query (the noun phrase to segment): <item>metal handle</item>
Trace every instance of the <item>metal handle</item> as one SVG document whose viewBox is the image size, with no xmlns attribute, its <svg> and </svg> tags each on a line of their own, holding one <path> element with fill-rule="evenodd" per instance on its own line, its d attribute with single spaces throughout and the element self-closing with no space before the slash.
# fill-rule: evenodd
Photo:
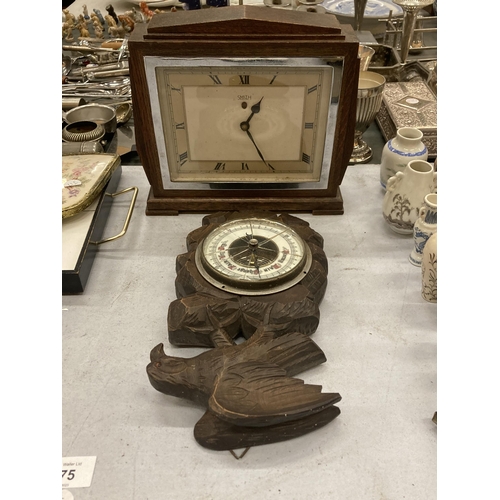
<svg viewBox="0 0 500 500">
<path fill-rule="evenodd" d="M 128 212 L 122 231 L 118 234 L 114 236 L 97 241 L 90 241 L 91 244 L 99 245 L 107 242 L 115 240 L 123 236 L 127 231 L 131 218 L 134 209 L 138 191 L 138 187 L 130 187 L 115 193 L 105 193 L 105 195 L 113 197 L 118 196 L 125 193 L 130 191 L 134 191 L 134 192 L 129 208 Z"/>
</svg>

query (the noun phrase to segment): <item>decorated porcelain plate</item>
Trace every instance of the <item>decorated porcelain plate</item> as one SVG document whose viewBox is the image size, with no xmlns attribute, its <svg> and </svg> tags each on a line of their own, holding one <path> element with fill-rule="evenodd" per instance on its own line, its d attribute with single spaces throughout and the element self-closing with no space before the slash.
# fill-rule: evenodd
<svg viewBox="0 0 500 500">
<path fill-rule="evenodd" d="M 364 18 L 381 18 L 388 17 L 391 9 L 393 13 L 392 16 L 397 17 L 402 16 L 403 12 L 402 8 L 390 1 L 378 0 L 368 0 L 365 7 Z M 322 4 L 328 12 L 346 17 L 355 17 L 354 4 L 354 0 L 325 0 Z"/>
<path fill-rule="evenodd" d="M 151 9 L 162 7 L 174 6 L 178 7 L 184 5 L 178 0 L 129 0 L 133 3 L 139 5 L 143 1 L 145 1 L 148 7 Z M 262 0 L 244 0 L 244 5 L 259 4 L 264 5 Z M 238 5 L 240 1 L 236 0 L 230 0 L 231 5 Z M 206 5 L 206 0 L 200 0 L 201 5 Z"/>
</svg>

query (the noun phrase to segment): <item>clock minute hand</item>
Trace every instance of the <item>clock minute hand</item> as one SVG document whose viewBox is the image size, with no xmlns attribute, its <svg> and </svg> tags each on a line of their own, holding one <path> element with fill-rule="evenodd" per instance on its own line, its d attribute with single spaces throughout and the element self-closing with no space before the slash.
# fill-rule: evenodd
<svg viewBox="0 0 500 500">
<path fill-rule="evenodd" d="M 259 156 L 265 165 L 273 171 L 275 170 L 273 166 L 266 161 L 263 155 L 257 145 L 250 131 L 250 121 L 253 115 L 260 112 L 260 104 L 263 99 L 263 96 L 258 102 L 251 107 L 251 114 L 247 120 L 240 123 L 240 127 L 242 131 L 246 132 L 246 133 L 252 142 Z"/>
<path fill-rule="evenodd" d="M 246 132 L 248 136 L 252 142 L 259 156 L 264 163 L 269 166 L 269 165 L 264 158 L 254 139 L 249 130 L 247 128 Z M 272 168 L 271 166 L 270 168 Z"/>
</svg>

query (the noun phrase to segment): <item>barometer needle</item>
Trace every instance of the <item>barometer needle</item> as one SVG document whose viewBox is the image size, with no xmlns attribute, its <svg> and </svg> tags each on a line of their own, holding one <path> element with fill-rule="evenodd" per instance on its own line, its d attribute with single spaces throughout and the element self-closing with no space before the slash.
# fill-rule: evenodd
<svg viewBox="0 0 500 500">
<path fill-rule="evenodd" d="M 266 239 L 260 242 L 258 246 L 260 249 L 262 246 L 262 245 L 270 241 L 276 237 L 287 231 L 285 230 L 282 231 L 274 235 L 273 237 L 269 238 Z"/>
<path fill-rule="evenodd" d="M 235 254 L 231 255 L 231 259 L 232 257 L 233 259 L 250 250 L 249 249 L 248 247 L 245 247 L 243 250 Z"/>
<path fill-rule="evenodd" d="M 255 263 L 255 268 L 257 269 L 259 278 L 261 278 L 260 269 L 257 263 Z"/>
</svg>

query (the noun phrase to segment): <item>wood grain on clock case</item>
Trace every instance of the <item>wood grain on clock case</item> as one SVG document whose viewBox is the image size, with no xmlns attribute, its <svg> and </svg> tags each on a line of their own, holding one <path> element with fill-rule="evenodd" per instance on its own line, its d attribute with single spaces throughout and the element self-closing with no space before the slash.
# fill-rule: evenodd
<svg viewBox="0 0 500 500">
<path fill-rule="evenodd" d="M 220 212 L 204 217 L 201 227 L 191 232 L 187 237 L 188 252 L 177 257 L 176 266 L 177 275 L 175 283 L 177 299 L 170 304 L 167 318 L 170 343 L 179 346 L 214 346 L 213 336 L 216 329 L 210 320 L 209 313 L 213 314 L 220 326 L 233 339 L 240 335 L 248 340 L 262 322 L 264 317 L 268 317 L 278 336 L 294 330 L 309 335 L 315 332 L 319 323 L 319 305 L 325 293 L 327 284 L 328 263 L 323 248 L 323 238 L 304 221 L 288 214 L 277 215 L 269 212 L 250 211 L 246 212 Z M 311 249 L 313 260 L 310 270 L 302 281 L 286 290 L 269 295 L 238 295 L 220 290 L 204 279 L 198 271 L 194 258 L 196 248 L 206 235 L 219 225 L 227 221 L 246 217 L 263 217 L 278 221 L 288 225 L 298 234 Z"/>
<path fill-rule="evenodd" d="M 354 134 L 357 88 L 359 70 L 358 49 L 359 43 L 351 27 L 340 25 L 335 16 L 324 16 L 303 12 L 264 8 L 256 6 L 233 6 L 229 8 L 215 8 L 156 15 L 150 22 L 137 25 L 129 40 L 131 80 L 137 150 L 151 186 L 146 209 L 146 215 L 176 215 L 183 212 L 206 213 L 222 210 L 244 210 L 251 206 L 263 210 L 276 210 L 290 212 L 311 212 L 315 214 L 342 214 L 344 209 L 340 186 L 350 158 Z M 197 58 L 316 58 L 332 61 L 342 57 L 343 66 L 335 132 L 331 140 L 333 144 L 330 170 L 326 187 L 297 189 L 260 189 L 246 186 L 239 190 L 217 189 L 166 189 L 163 184 L 158 149 L 156 144 L 152 109 L 144 63 L 145 56 Z"/>
</svg>

